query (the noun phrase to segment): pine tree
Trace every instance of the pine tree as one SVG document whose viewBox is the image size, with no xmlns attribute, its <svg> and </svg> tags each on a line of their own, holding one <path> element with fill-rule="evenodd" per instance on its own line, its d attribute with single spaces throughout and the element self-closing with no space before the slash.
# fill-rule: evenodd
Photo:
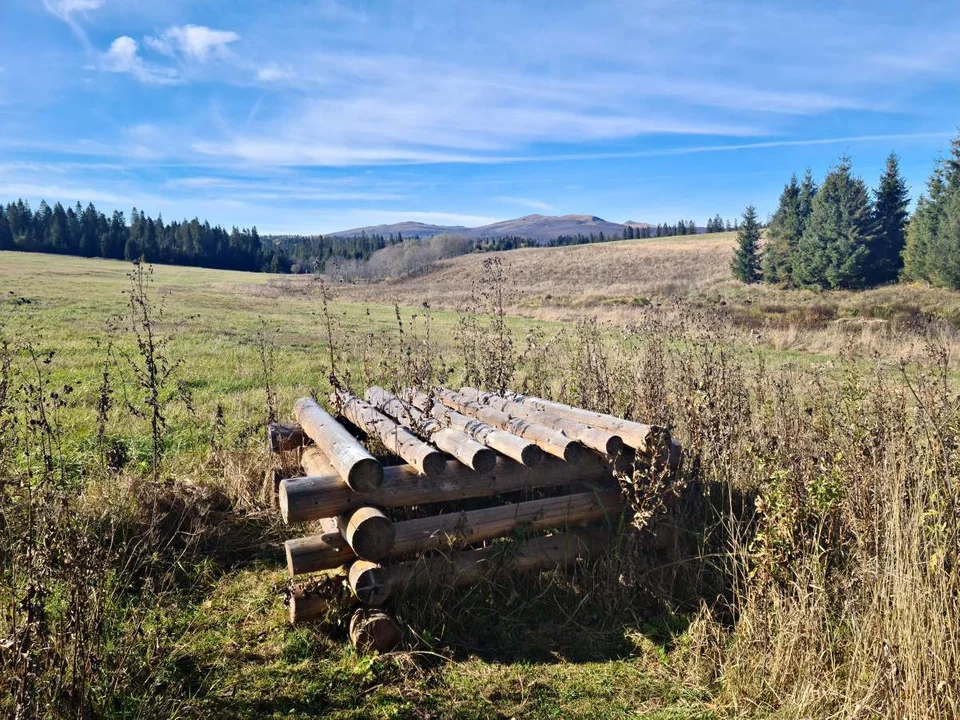
<svg viewBox="0 0 960 720">
<path fill-rule="evenodd" d="M 794 281 L 803 286 L 830 288 L 862 288 L 870 283 L 869 262 L 870 252 L 876 233 L 872 205 L 867 187 L 861 179 L 852 175 L 849 158 L 843 156 L 837 168 L 829 173 L 813 200 L 810 217 L 799 243 L 793 274 Z"/>
<path fill-rule="evenodd" d="M 887 160 L 885 169 L 875 193 L 875 215 L 877 226 L 877 237 L 871 249 L 871 284 L 889 283 L 896 280 L 903 266 L 902 254 L 905 244 L 905 231 L 908 215 L 909 196 L 906 184 L 900 173 L 898 156 L 891 152 Z"/>
<path fill-rule="evenodd" d="M 760 227 L 757 219 L 755 207 L 751 205 L 745 209 L 737 238 L 738 243 L 731 266 L 733 275 L 740 281 L 748 284 L 757 282 L 761 279 L 759 246 L 760 240 Z"/>
</svg>

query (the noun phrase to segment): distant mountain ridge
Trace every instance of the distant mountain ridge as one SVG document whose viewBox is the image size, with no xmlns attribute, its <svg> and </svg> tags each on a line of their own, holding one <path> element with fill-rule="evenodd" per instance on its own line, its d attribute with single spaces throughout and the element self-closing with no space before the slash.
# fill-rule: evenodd
<svg viewBox="0 0 960 720">
<path fill-rule="evenodd" d="M 417 222 L 405 222 L 355 228 L 326 234 L 327 237 L 356 237 L 364 234 L 388 236 L 399 233 L 406 237 L 418 236 L 424 238 L 446 233 L 456 234 L 471 239 L 510 237 L 521 237 L 539 242 L 548 242 L 561 236 L 596 235 L 602 233 L 608 238 L 622 237 L 624 230 L 629 227 L 637 228 L 652 227 L 648 224 L 631 221 L 624 223 L 611 222 L 592 215 L 572 215 L 553 216 L 534 214 L 477 227 L 435 225 Z"/>
</svg>

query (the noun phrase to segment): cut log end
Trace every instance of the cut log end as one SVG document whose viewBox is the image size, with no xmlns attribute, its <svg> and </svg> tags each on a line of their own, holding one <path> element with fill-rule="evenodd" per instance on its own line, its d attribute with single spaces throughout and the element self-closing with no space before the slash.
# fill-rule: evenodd
<svg viewBox="0 0 960 720">
<path fill-rule="evenodd" d="M 290 595 L 289 604 L 289 619 L 291 623 L 297 623 L 318 618 L 324 615 L 329 607 L 329 602 L 322 594 L 303 587 L 295 587 Z"/>
<path fill-rule="evenodd" d="M 534 444 L 530 444 L 523 449 L 521 455 L 521 460 L 524 465 L 531 468 L 538 466 L 543 460 L 545 455 L 542 449 Z"/>
<path fill-rule="evenodd" d="M 624 451 L 625 444 L 620 436 L 610 436 L 606 443 L 605 452 L 607 455 L 613 457 L 618 455 Z"/>
<path fill-rule="evenodd" d="M 349 633 L 352 645 L 360 652 L 388 652 L 397 646 L 401 639 L 401 631 L 394 619 L 381 611 L 366 609 L 358 609 L 351 618 Z"/>
<path fill-rule="evenodd" d="M 347 481 L 348 485 L 357 492 L 371 492 L 379 488 L 383 481 L 383 469 L 381 464 L 375 459 L 371 457 L 362 459 L 355 463 L 350 469 Z"/>
<path fill-rule="evenodd" d="M 582 457 L 583 447 L 580 443 L 574 442 L 569 442 L 564 449 L 563 460 L 570 463 L 577 462 Z"/>
<path fill-rule="evenodd" d="M 472 469 L 481 474 L 487 474 L 493 471 L 497 460 L 497 453 L 493 450 L 489 448 L 484 448 L 477 451 L 473 457 Z"/>
<path fill-rule="evenodd" d="M 351 589 L 360 602 L 367 605 L 381 605 L 386 602 L 391 593 L 390 573 L 377 563 L 364 560 L 357 560 L 350 566 L 348 578 Z"/>
<path fill-rule="evenodd" d="M 396 534 L 395 528 L 391 520 L 380 510 L 370 507 L 363 507 L 354 512 L 343 524 L 342 531 L 346 540 L 359 558 L 376 561 L 383 559 L 388 556 L 394 545 Z"/>
<path fill-rule="evenodd" d="M 423 457 L 422 463 L 424 475 L 432 477 L 440 474 L 446 469 L 447 461 L 447 457 L 439 451 L 435 451 L 428 454 Z"/>
</svg>

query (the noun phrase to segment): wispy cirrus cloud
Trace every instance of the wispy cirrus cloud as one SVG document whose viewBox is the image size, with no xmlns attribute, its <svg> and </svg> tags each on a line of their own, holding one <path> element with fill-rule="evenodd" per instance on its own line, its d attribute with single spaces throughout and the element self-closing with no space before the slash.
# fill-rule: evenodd
<svg viewBox="0 0 960 720">
<path fill-rule="evenodd" d="M 162 54 L 170 56 L 181 56 L 187 59 L 204 62 L 214 56 L 224 56 L 230 44 L 238 41 L 241 37 L 238 33 L 228 30 L 219 30 L 200 25 L 187 24 L 182 26 L 172 26 L 159 35 L 145 37 L 144 42 L 150 48 Z"/>
<path fill-rule="evenodd" d="M 77 20 L 75 16 L 79 14 L 82 15 L 101 8 L 106 0 L 43 0 L 44 8 L 67 24 L 81 42 L 89 50 L 91 46 L 86 31 Z"/>
<path fill-rule="evenodd" d="M 553 212 L 557 210 L 555 206 L 543 201 L 529 198 L 512 196 L 497 196 L 495 199 L 501 202 L 544 212 Z"/>
</svg>

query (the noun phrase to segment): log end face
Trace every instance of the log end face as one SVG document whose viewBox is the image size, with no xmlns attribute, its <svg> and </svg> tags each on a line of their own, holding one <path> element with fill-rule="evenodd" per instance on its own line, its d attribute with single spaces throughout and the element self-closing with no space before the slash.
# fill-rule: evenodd
<svg viewBox="0 0 960 720">
<path fill-rule="evenodd" d="M 619 455 L 624 449 L 625 445 L 623 440 L 620 436 L 612 435 L 607 440 L 605 447 L 605 454 L 611 457 Z"/>
<path fill-rule="evenodd" d="M 583 453 L 583 446 L 577 442 L 569 442 L 564 450 L 563 460 L 571 463 L 579 461 Z"/>
<path fill-rule="evenodd" d="M 497 453 L 493 450 L 489 448 L 481 448 L 474 454 L 473 459 L 472 469 L 478 473 L 483 474 L 487 474 L 493 471 L 497 461 Z"/>
<path fill-rule="evenodd" d="M 290 524 L 291 521 L 289 511 L 289 506 L 288 487 L 289 479 L 285 479 L 280 481 L 277 493 L 277 502 L 283 519 L 285 524 Z"/>
<path fill-rule="evenodd" d="M 543 460 L 545 455 L 541 448 L 533 444 L 529 444 L 522 450 L 521 455 L 522 463 L 526 466 L 532 468 L 538 466 Z"/>
<path fill-rule="evenodd" d="M 358 460 L 350 469 L 347 483 L 355 492 L 371 492 L 379 488 L 383 481 L 383 468 L 379 461 L 371 457 Z"/>
<path fill-rule="evenodd" d="M 383 605 L 389 597 L 392 589 L 389 583 L 390 576 L 388 570 L 376 563 L 363 560 L 358 560 L 352 564 L 349 570 L 349 584 L 354 594 L 360 602 L 366 605 Z"/>
<path fill-rule="evenodd" d="M 396 535 L 395 527 L 390 519 L 381 513 L 364 517 L 361 522 L 355 520 L 356 515 L 349 521 L 350 527 L 347 539 L 357 556 L 362 559 L 373 561 L 378 561 L 387 557 L 393 547 Z"/>
<path fill-rule="evenodd" d="M 388 615 L 382 612 L 368 609 L 358 609 L 351 618 L 349 635 L 353 645 L 359 652 L 388 652 L 397 646 L 401 639 L 401 630 L 395 621 Z"/>
<path fill-rule="evenodd" d="M 425 476 L 431 477 L 436 476 L 444 472 L 447 466 L 447 457 L 439 451 L 431 452 L 424 456 L 422 463 Z"/>
</svg>

